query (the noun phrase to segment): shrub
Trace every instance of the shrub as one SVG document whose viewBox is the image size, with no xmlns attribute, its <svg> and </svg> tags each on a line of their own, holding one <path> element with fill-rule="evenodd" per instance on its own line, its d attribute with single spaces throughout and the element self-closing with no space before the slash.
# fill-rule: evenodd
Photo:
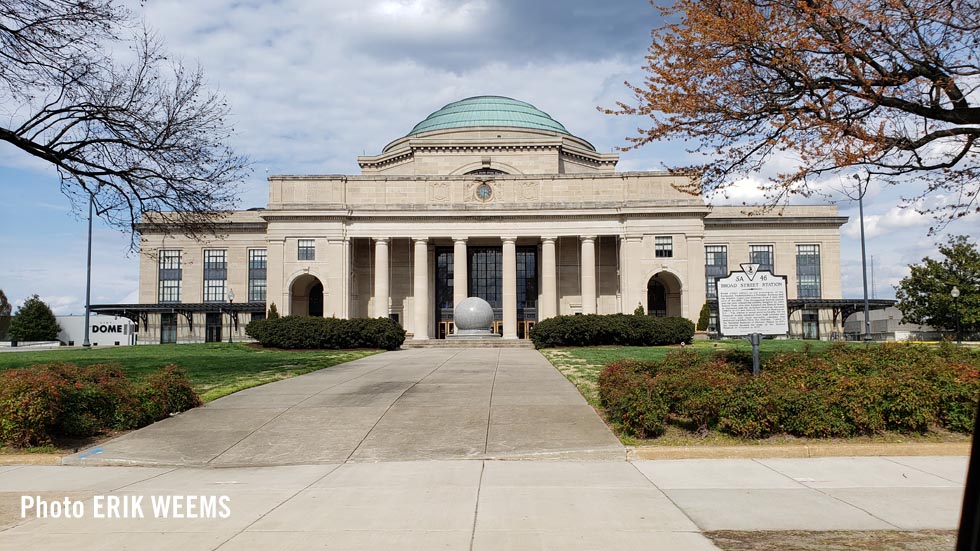
<svg viewBox="0 0 980 551">
<path fill-rule="evenodd" d="M 970 433 L 973 429 L 978 406 L 978 396 L 980 396 L 980 379 L 977 368 L 964 363 L 953 363 L 948 366 L 948 371 L 937 379 L 937 385 L 939 396 L 938 420 L 946 428 L 953 431 Z"/>
<path fill-rule="evenodd" d="M 109 429 L 124 429 L 133 428 L 141 425 L 129 422 L 132 412 L 138 408 L 134 395 L 134 387 L 118 366 L 106 365 L 97 365 L 81 367 L 66 363 L 34 367 L 48 370 L 57 374 L 67 382 L 67 390 L 63 393 L 62 409 L 64 414 L 59 417 L 54 433 L 62 436 L 77 437 L 91 436 Z"/>
<path fill-rule="evenodd" d="M 267 314 L 267 319 L 279 319 L 280 315 L 274 302 L 270 304 Z"/>
<path fill-rule="evenodd" d="M 61 329 L 51 309 L 35 294 L 24 303 L 17 311 L 10 323 L 9 334 L 12 341 L 49 341 L 56 340 Z"/>
<path fill-rule="evenodd" d="M 562 346 L 592 346 L 609 345 L 646 346 L 669 345 L 690 342 L 694 334 L 694 325 L 688 319 L 673 317 L 659 317 L 616 314 L 608 315 L 592 315 L 558 316 L 541 321 L 532 328 L 530 336 L 536 348 L 542 348 Z"/>
<path fill-rule="evenodd" d="M 692 430 L 705 431 L 716 427 L 720 416 L 720 410 L 734 389 L 743 382 L 746 376 L 745 371 L 739 364 L 731 363 L 724 354 L 705 356 L 693 351 L 670 352 L 661 362 L 654 382 L 661 387 L 660 392 L 668 397 L 670 410 L 675 422 Z"/>
<path fill-rule="evenodd" d="M 628 434 L 638 437 L 650 437 L 662 434 L 666 425 L 666 419 L 669 412 L 667 401 L 650 382 L 651 377 L 640 369 L 633 362 L 611 363 L 599 376 L 599 390 L 600 402 L 604 405 L 611 420 L 617 423 Z"/>
<path fill-rule="evenodd" d="M 51 443 L 51 432 L 61 414 L 64 393 L 67 391 L 67 381 L 53 371 L 32 369 L 6 370 L 2 375 L 0 387 L 0 441 L 6 444 L 18 447 L 47 445 Z"/>
<path fill-rule="evenodd" d="M 277 319 L 254 320 L 246 326 L 246 333 L 264 346 L 287 349 L 326 349 L 379 348 L 387 350 L 394 350 L 400 347 L 405 338 L 405 331 L 393 320 L 385 318 L 342 320 L 344 319 L 300 316 L 287 316 Z"/>
<path fill-rule="evenodd" d="M 642 303 L 638 303 L 637 307 L 634 309 L 633 314 L 639 316 L 646 315 L 646 313 Z"/>
<path fill-rule="evenodd" d="M 700 311 L 698 319 L 696 326 L 696 331 L 706 331 L 710 322 L 710 309 L 708 304 L 704 303 Z"/>
<path fill-rule="evenodd" d="M 159 371 L 150 375 L 136 391 L 136 397 L 140 406 L 135 413 L 142 418 L 132 420 L 139 424 L 146 424 L 166 418 L 173 413 L 177 413 L 200 406 L 202 402 L 193 389 L 183 369 L 175 365 L 171 364 Z"/>
<path fill-rule="evenodd" d="M 648 434 L 657 432 L 639 424 L 650 423 L 643 415 L 653 417 L 660 399 L 666 404 L 669 423 L 700 432 L 715 429 L 740 437 L 761 438 L 779 433 L 803 437 L 841 437 L 873 434 L 887 430 L 922 434 L 938 424 L 950 430 L 968 432 L 973 429 L 980 387 L 980 357 L 958 349 L 903 345 L 878 345 L 865 347 L 837 346 L 818 356 L 806 351 L 766 355 L 759 377 L 751 377 L 748 357 L 740 351 L 702 355 L 693 350 L 673 351 L 660 360 L 648 362 L 626 360 L 609 364 L 599 376 L 601 404 L 627 434 Z"/>
<path fill-rule="evenodd" d="M 201 404 L 182 371 L 174 366 L 169 366 L 160 372 L 149 376 L 143 384 L 137 385 L 128 380 L 117 366 L 105 365 L 81 367 L 66 363 L 54 363 L 7 371 L 0 375 L 0 443 L 19 447 L 51 444 L 54 437 L 87 437 L 113 429 L 137 428 L 175 413 Z"/>
</svg>

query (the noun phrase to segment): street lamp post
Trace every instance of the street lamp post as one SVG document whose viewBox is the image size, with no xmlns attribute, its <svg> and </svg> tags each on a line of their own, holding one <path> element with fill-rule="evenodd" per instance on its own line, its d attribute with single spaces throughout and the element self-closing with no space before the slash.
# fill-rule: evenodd
<svg viewBox="0 0 980 551">
<path fill-rule="evenodd" d="M 960 291 L 957 286 L 954 286 L 951 291 L 950 294 L 953 299 L 954 305 L 954 309 L 956 316 L 956 328 L 957 344 L 961 344 L 961 329 L 960 325 L 961 321 L 960 318 L 961 318 L 958 306 L 958 299 L 960 295 Z"/>
<path fill-rule="evenodd" d="M 867 185 L 871 175 L 868 176 L 863 189 L 861 188 L 862 180 L 859 174 L 852 175 L 858 184 L 858 194 L 860 225 L 862 266 L 864 305 L 864 312 L 865 328 L 863 340 L 867 342 L 871 341 L 868 292 L 867 270 L 866 257 L 865 234 L 863 207 L 863 197 L 867 189 Z"/>
<path fill-rule="evenodd" d="M 88 224 L 87 259 L 86 280 L 86 289 L 85 310 L 83 347 L 87 348 L 91 346 L 90 339 L 90 311 L 91 307 L 90 300 L 91 283 L 92 245 L 92 232 L 94 199 L 94 194 L 90 193 Z"/>
<path fill-rule="evenodd" d="M 229 344 L 233 343 L 234 319 L 234 315 L 232 309 L 232 305 L 234 298 L 234 291 L 231 289 L 229 289 Z"/>
</svg>

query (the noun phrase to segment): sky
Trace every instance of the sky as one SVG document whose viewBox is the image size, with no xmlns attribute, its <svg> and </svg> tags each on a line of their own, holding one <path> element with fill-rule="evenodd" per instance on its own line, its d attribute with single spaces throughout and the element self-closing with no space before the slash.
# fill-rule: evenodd
<svg viewBox="0 0 980 551">
<path fill-rule="evenodd" d="M 147 0 L 143 6 L 133 3 L 134 12 L 165 41 L 168 51 L 185 65 L 201 65 L 211 87 L 227 96 L 236 133 L 230 145 L 253 160 L 252 176 L 241 185 L 239 208 L 266 206 L 268 174 L 359 174 L 356 155 L 375 154 L 444 104 L 474 95 L 503 95 L 533 104 L 603 151 L 614 151 L 644 120 L 605 115 L 595 109 L 631 99 L 623 81 L 640 82 L 651 29 L 660 24 L 659 13 L 645 0 L 598 2 L 591 0 L 323 0 L 196 0 Z M 59 314 L 84 313 L 87 213 L 73 212 L 51 167 L 4 144 L 0 144 L 0 286 L 15 305 L 37 293 Z M 918 190 L 872 184 L 865 201 L 868 255 L 874 259 L 874 297 L 894 298 L 894 286 L 908 271 L 907 265 L 938 254 L 934 245 L 945 236 L 927 234 L 934 220 L 900 207 L 904 196 L 914 196 Z M 96 221 L 94 226 L 92 304 L 137 302 L 138 262 L 129 249 L 129 237 Z M 850 220 L 842 229 L 841 256 L 844 297 L 862 296 L 860 246 L 856 204 L 833 192 L 840 182 L 834 176 L 822 184 L 828 195 L 808 198 L 809 203 L 834 201 Z M 657 143 L 622 153 L 618 171 L 659 170 L 688 159 L 682 143 Z M 764 174 L 738 182 L 725 197 L 709 197 L 711 204 L 755 203 L 763 199 L 755 187 Z M 972 216 L 950 225 L 945 233 L 980 235 L 980 217 Z"/>
</svg>

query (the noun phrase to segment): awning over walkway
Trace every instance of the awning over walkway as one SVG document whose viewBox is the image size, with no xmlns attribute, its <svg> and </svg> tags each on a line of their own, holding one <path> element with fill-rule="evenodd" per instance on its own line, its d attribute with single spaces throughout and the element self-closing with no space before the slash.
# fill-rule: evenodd
<svg viewBox="0 0 980 551">
<path fill-rule="evenodd" d="M 148 314 L 153 313 L 173 313 L 183 315 L 187 320 L 188 326 L 193 328 L 193 314 L 200 313 L 219 313 L 231 315 L 237 327 L 237 313 L 264 313 L 266 309 L 266 302 L 229 303 L 208 302 L 210 303 L 176 303 L 154 304 L 124 304 L 92 305 L 90 310 L 94 313 L 124 317 L 131 320 L 139 327 L 141 323 L 145 328 L 148 323 Z"/>
</svg>

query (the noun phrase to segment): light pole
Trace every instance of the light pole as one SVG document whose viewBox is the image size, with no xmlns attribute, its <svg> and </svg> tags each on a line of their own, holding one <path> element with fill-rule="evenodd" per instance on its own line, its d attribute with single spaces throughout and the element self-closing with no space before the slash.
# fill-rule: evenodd
<svg viewBox="0 0 980 551">
<path fill-rule="evenodd" d="M 90 302 L 91 280 L 92 238 L 93 211 L 94 205 L 94 195 L 89 191 L 90 199 L 89 203 L 88 226 L 87 257 L 86 282 L 86 291 L 84 329 L 84 337 L 82 346 L 86 348 L 91 347 L 90 338 Z"/>
<path fill-rule="evenodd" d="M 860 225 L 863 285 L 864 303 L 864 312 L 865 328 L 863 340 L 867 342 L 871 341 L 869 312 L 868 289 L 866 256 L 865 233 L 863 207 L 863 197 L 867 189 L 867 185 L 870 179 L 870 175 L 868 175 L 864 183 L 864 188 L 861 187 L 862 180 L 859 174 L 854 174 L 853 177 L 858 183 L 858 194 Z"/>
<path fill-rule="evenodd" d="M 229 288 L 229 344 L 233 343 L 234 320 L 233 315 L 232 306 L 234 298 L 234 290 Z"/>
<path fill-rule="evenodd" d="M 950 294 L 953 299 L 954 305 L 954 309 L 956 316 L 956 327 L 957 345 L 961 344 L 961 338 L 960 315 L 958 305 L 958 299 L 960 295 L 960 291 L 957 286 L 954 286 L 951 291 Z"/>
</svg>

